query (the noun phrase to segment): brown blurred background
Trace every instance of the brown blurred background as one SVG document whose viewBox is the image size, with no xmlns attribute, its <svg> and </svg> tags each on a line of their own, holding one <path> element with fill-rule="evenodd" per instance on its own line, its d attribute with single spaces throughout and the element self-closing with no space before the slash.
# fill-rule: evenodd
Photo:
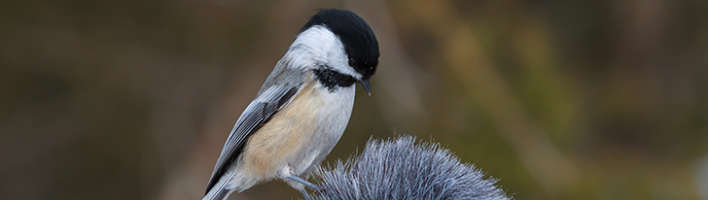
<svg viewBox="0 0 708 200">
<path fill-rule="evenodd" d="M 345 135 L 327 159 L 331 163 L 361 149 L 369 137 L 382 138 L 407 133 L 438 142 L 455 152 L 465 162 L 473 163 L 499 180 L 499 184 L 517 199 L 708 199 L 708 1 L 700 0 L 437 0 L 433 1 L 411 0 L 268 1 L 212 0 L 151 1 L 131 0 L 92 1 L 0 0 L 0 199 L 105 199 L 156 199 L 163 200 L 200 199 L 222 146 L 232 126 L 302 26 L 318 8 L 339 8 L 353 10 L 370 23 L 379 40 L 381 51 L 379 70 L 372 80 L 372 97 L 366 96 L 359 86 L 353 114 Z M 300 193 L 277 181 L 234 195 L 230 199 L 298 199 Z"/>
</svg>

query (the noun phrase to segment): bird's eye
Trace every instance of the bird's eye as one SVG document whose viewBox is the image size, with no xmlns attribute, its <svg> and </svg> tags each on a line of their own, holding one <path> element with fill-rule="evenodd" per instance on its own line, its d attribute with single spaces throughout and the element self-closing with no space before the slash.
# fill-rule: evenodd
<svg viewBox="0 0 708 200">
<path fill-rule="evenodd" d="M 355 59 L 351 58 L 349 60 L 349 65 L 353 67 L 356 66 L 356 62 Z"/>
</svg>

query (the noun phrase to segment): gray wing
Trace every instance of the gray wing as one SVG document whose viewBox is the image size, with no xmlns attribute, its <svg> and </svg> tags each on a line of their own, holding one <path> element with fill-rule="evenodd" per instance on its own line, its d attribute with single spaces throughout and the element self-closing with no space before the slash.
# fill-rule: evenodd
<svg viewBox="0 0 708 200">
<path fill-rule="evenodd" d="M 244 145 L 247 141 L 248 137 L 255 133 L 261 127 L 270 120 L 270 118 L 293 99 L 299 91 L 302 85 L 302 81 L 283 80 L 276 78 L 283 74 L 282 71 L 274 72 L 266 82 L 254 101 L 251 102 L 239 118 L 233 128 L 226 142 L 218 159 L 206 190 L 207 194 L 214 186 L 242 152 Z M 289 75 L 300 75 L 298 73 Z"/>
</svg>

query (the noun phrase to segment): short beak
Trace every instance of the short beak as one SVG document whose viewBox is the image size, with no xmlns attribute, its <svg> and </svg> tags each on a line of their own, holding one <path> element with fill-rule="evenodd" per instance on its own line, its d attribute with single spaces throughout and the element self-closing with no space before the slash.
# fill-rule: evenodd
<svg viewBox="0 0 708 200">
<path fill-rule="evenodd" d="M 360 80 L 359 82 L 368 94 L 370 97 L 371 95 L 370 88 L 370 84 L 369 80 Z"/>
</svg>

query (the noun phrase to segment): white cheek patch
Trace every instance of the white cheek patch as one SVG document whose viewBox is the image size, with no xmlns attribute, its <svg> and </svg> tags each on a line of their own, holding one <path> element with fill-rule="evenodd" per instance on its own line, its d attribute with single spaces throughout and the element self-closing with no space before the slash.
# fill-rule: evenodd
<svg viewBox="0 0 708 200">
<path fill-rule="evenodd" d="M 321 25 L 315 25 L 299 34 L 284 57 L 284 59 L 288 59 L 292 67 L 308 69 L 313 69 L 317 68 L 321 65 L 326 65 L 335 70 L 343 74 L 346 74 L 354 77 L 360 79 L 362 76 L 349 66 L 349 58 L 339 37 L 327 28 Z"/>
</svg>

